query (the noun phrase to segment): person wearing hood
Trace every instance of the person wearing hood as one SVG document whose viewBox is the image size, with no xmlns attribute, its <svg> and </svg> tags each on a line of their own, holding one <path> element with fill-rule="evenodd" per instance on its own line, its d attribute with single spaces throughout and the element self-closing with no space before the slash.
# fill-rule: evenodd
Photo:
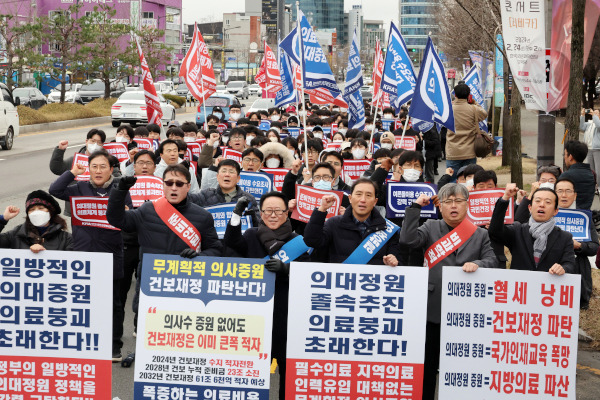
<svg viewBox="0 0 600 400">
<path fill-rule="evenodd" d="M 217 125 L 222 123 L 223 124 L 227 125 L 227 128 L 231 128 L 231 126 L 227 120 L 225 119 L 225 115 L 221 107 L 217 106 L 214 106 L 211 115 L 212 115 L 218 119 L 217 121 Z"/>
<path fill-rule="evenodd" d="M 179 143 L 179 141 L 171 139 L 166 139 L 160 143 L 158 150 L 160 157 L 160 161 L 157 165 L 155 170 L 154 175 L 162 179 L 165 170 L 168 166 L 178 164 L 183 162 L 183 159 L 179 157 L 179 149 L 186 144 L 183 142 Z M 191 173 L 191 182 L 190 193 L 198 193 L 200 190 L 197 179 L 195 174 Z"/>
<path fill-rule="evenodd" d="M 276 142 L 270 142 L 272 143 L 267 143 L 261 146 L 259 149 L 262 153 L 264 157 L 263 167 L 268 168 L 283 168 L 290 169 L 294 160 L 293 156 L 291 154 L 286 146 L 280 143 Z"/>
<path fill-rule="evenodd" d="M 113 262 L 113 362 L 119 362 L 123 359 L 121 353 L 124 316 L 120 302 L 120 287 L 124 274 L 123 260 L 124 252 L 121 231 L 88 226 L 79 226 L 73 225 L 73 251 L 100 252 L 112 254 Z M 72 197 L 81 196 L 107 198 L 116 187 L 120 178 L 112 177 L 113 169 L 110 163 L 111 156 L 104 150 L 98 150 L 89 156 L 90 181 L 78 181 L 72 185 L 76 177 L 86 171 L 85 167 L 78 163 L 71 170 L 64 173 L 50 185 L 49 193 L 55 197 L 67 201 Z M 133 205 L 130 197 L 128 194 L 123 204 L 132 209 Z"/>
<path fill-rule="evenodd" d="M 17 226 L 7 233 L 0 233 L 0 248 L 21 249 L 29 249 L 35 253 L 46 250 L 73 251 L 72 235 L 67 231 L 67 223 L 60 215 L 61 209 L 57 201 L 45 191 L 37 190 L 28 194 L 25 206 L 26 217 L 24 223 Z M 19 214 L 20 210 L 17 206 L 8 206 L 0 217 L 0 232 L 5 228 L 8 222 Z"/>
<path fill-rule="evenodd" d="M 295 115 L 291 115 L 287 120 L 287 126 L 290 127 L 299 127 L 299 118 L 296 116 Z"/>
</svg>

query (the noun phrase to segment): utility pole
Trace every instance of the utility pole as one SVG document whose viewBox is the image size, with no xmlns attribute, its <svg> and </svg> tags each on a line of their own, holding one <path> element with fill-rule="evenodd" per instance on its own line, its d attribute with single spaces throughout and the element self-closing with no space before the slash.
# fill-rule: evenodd
<svg viewBox="0 0 600 400">
<path fill-rule="evenodd" d="M 537 149 L 537 167 L 546 166 L 551 164 L 555 164 L 555 112 L 538 111 L 538 126 Z M 550 50 L 551 46 L 552 10 L 552 0 L 546 0 L 545 19 L 546 35 L 545 33 L 546 48 Z M 547 81 L 549 78 L 549 74 L 553 72 L 549 70 L 550 66 L 546 63 L 547 73 Z"/>
</svg>

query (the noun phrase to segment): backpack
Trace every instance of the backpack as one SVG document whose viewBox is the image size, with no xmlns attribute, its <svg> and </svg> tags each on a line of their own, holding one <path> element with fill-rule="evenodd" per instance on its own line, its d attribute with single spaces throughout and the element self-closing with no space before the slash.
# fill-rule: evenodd
<svg viewBox="0 0 600 400">
<path fill-rule="evenodd" d="M 591 121 L 589 121 L 587 126 L 585 130 L 584 137 L 584 142 L 587 146 L 589 150 L 590 149 L 592 148 L 594 134 L 596 129 L 595 124 Z"/>
</svg>

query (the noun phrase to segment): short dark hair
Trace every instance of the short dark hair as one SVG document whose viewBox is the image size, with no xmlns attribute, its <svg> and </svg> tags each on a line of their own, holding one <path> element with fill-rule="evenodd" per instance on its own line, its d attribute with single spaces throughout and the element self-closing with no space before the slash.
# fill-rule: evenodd
<svg viewBox="0 0 600 400">
<path fill-rule="evenodd" d="M 270 142 L 270 140 L 264 136 L 262 135 L 258 135 L 250 141 L 250 146 L 255 147 L 259 147 L 265 144 Z"/>
<path fill-rule="evenodd" d="M 106 135 L 104 131 L 100 130 L 94 128 L 87 132 L 86 139 L 91 139 L 94 135 L 98 135 L 101 137 L 102 143 L 106 142 Z"/>
<path fill-rule="evenodd" d="M 168 166 L 167 166 L 163 173 L 163 181 L 165 178 L 166 174 L 170 172 L 179 175 L 179 174 L 183 175 L 187 182 L 188 183 L 192 182 L 191 181 L 191 174 L 188 168 L 187 168 L 180 164 L 176 164 Z"/>
<path fill-rule="evenodd" d="M 358 178 L 353 184 L 351 188 L 351 193 L 352 195 L 356 187 L 360 184 L 371 184 L 375 191 L 375 195 L 377 195 L 378 191 L 378 187 L 377 183 L 367 178 Z"/>
<path fill-rule="evenodd" d="M 473 178 L 475 187 L 478 183 L 484 183 L 490 180 L 493 180 L 495 186 L 496 184 L 497 186 L 497 177 L 496 173 L 492 170 L 480 170 L 482 171 L 478 171 L 474 174 L 474 178 Z"/>
<path fill-rule="evenodd" d="M 146 125 L 146 129 L 150 132 L 152 132 L 159 133 L 160 135 L 161 130 L 160 126 L 157 124 L 152 123 Z"/>
<path fill-rule="evenodd" d="M 132 139 L 133 139 L 134 133 L 134 129 L 129 124 L 126 124 L 119 126 L 116 130 L 117 133 L 123 130 L 125 130 L 128 136 Z"/>
<path fill-rule="evenodd" d="M 391 157 L 391 150 L 382 148 L 381 148 L 374 152 L 372 159 L 376 159 L 384 157 Z"/>
<path fill-rule="evenodd" d="M 220 117 L 219 119 L 216 115 L 212 114 L 209 114 L 206 119 L 207 123 L 211 121 L 211 120 L 215 120 L 218 124 L 220 121 Z"/>
<path fill-rule="evenodd" d="M 242 117 L 238 119 L 237 124 L 238 125 L 245 125 L 249 124 L 250 120 L 250 119 L 246 117 Z"/>
<path fill-rule="evenodd" d="M 393 149 L 391 152 L 391 158 L 398 156 L 398 157 L 402 155 L 406 150 L 401 148 L 397 148 L 399 149 Z"/>
<path fill-rule="evenodd" d="M 477 164 L 470 164 L 466 166 L 464 170 L 463 175 L 465 178 L 470 175 L 473 175 L 479 171 L 483 171 L 484 169 L 483 167 Z"/>
<path fill-rule="evenodd" d="M 244 139 L 246 136 L 246 131 L 244 128 L 240 127 L 236 127 L 232 129 L 231 130 L 229 135 L 230 137 L 236 135 L 243 135 Z"/>
<path fill-rule="evenodd" d="M 184 133 L 191 132 L 198 133 L 198 128 L 196 124 L 196 123 L 188 121 L 181 124 L 180 128 Z"/>
<path fill-rule="evenodd" d="M 217 174 L 223 166 L 230 166 L 235 168 L 238 176 L 239 176 L 241 172 L 241 169 L 240 165 L 237 161 L 230 159 L 225 159 L 220 162 L 219 163 L 217 167 Z"/>
<path fill-rule="evenodd" d="M 340 161 L 340 162 L 343 167 L 344 161 L 344 159 L 340 153 L 336 151 L 325 152 L 323 157 L 322 159 L 324 163 L 327 158 L 328 157 L 332 156 L 336 158 Z"/>
<path fill-rule="evenodd" d="M 134 156 L 134 164 L 141 156 L 146 155 L 150 156 L 150 157 L 156 166 L 156 157 L 155 153 L 149 150 L 140 150 L 142 151 L 138 151 Z"/>
<path fill-rule="evenodd" d="M 455 97 L 459 99 L 467 99 L 470 94 L 470 90 L 469 86 L 464 83 L 459 83 L 454 87 Z"/>
<path fill-rule="evenodd" d="M 368 149 L 368 145 L 367 141 L 361 138 L 356 138 L 358 139 L 353 139 L 351 142 L 351 148 L 355 146 L 356 145 L 363 146 Z"/>
<path fill-rule="evenodd" d="M 159 144 L 158 151 L 159 154 L 163 154 L 164 150 L 164 147 L 169 144 L 174 144 L 178 147 L 178 151 L 180 147 L 177 141 L 172 139 L 167 139 L 163 141 Z"/>
<path fill-rule="evenodd" d="M 308 139 L 307 143 L 307 147 L 309 151 L 312 149 L 313 149 L 320 153 L 322 150 L 323 152 L 323 144 L 321 140 L 315 139 Z M 302 146 L 302 151 L 304 151 L 304 147 L 306 146 Z"/>
<path fill-rule="evenodd" d="M 312 169 L 310 173 L 314 175 L 317 169 L 321 168 L 325 168 L 329 170 L 333 178 L 335 175 L 335 169 L 329 164 L 324 162 L 320 162 L 322 163 L 315 164 Z"/>
<path fill-rule="evenodd" d="M 555 191 L 555 190 L 545 187 L 543 188 L 538 188 L 533 194 L 531 199 L 531 203 L 533 203 L 533 200 L 535 196 L 538 192 L 545 191 L 547 191 L 553 193 L 555 197 L 555 209 L 559 208 L 558 207 L 558 195 Z"/>
<path fill-rule="evenodd" d="M 241 111 L 241 106 L 237 104 L 233 103 L 235 104 L 231 104 L 229 107 L 229 110 L 236 108 L 234 109 L 240 109 Z"/>
<path fill-rule="evenodd" d="M 172 127 L 168 129 L 166 133 L 167 139 L 170 135 L 174 135 L 182 138 L 185 136 L 184 132 L 181 128 L 177 127 Z"/>
<path fill-rule="evenodd" d="M 288 209 L 288 200 L 286 196 L 282 193 L 278 191 L 271 191 L 261 196 L 260 203 L 262 205 L 266 199 L 267 199 L 271 197 L 276 197 L 281 199 L 284 203 L 285 211 L 289 210 Z"/>
<path fill-rule="evenodd" d="M 138 126 L 140 127 L 136 127 L 134 131 L 134 136 L 148 137 L 149 136 L 149 132 L 147 128 L 143 126 Z"/>
<path fill-rule="evenodd" d="M 576 190 L 575 183 L 571 179 L 562 177 L 564 178 L 559 178 L 556 183 L 554 187 L 556 188 L 556 185 L 561 182 L 566 182 L 570 183 L 573 187 L 574 191 L 577 192 Z"/>
<path fill-rule="evenodd" d="M 261 164 L 264 160 L 264 154 L 257 148 L 251 147 L 244 150 L 241 155 L 242 159 L 248 155 L 249 154 L 253 154 L 257 156 L 260 160 Z"/>
<path fill-rule="evenodd" d="M 587 156 L 588 152 L 588 148 L 586 144 L 580 141 L 576 140 L 570 140 L 565 143 L 564 148 L 569 155 L 573 156 L 576 162 L 581 163 L 584 161 Z"/>
<path fill-rule="evenodd" d="M 91 154 L 90 155 L 88 159 L 88 164 L 91 164 L 92 160 L 98 157 L 105 157 L 107 160 L 110 166 L 112 167 L 111 158 L 110 154 L 104 149 L 101 149 L 97 150 Z"/>
<path fill-rule="evenodd" d="M 423 156 L 421 152 L 417 151 L 408 151 L 408 150 L 403 152 L 400 156 L 398 160 L 398 164 L 400 167 L 407 162 L 412 161 L 417 161 L 421 164 L 421 168 L 424 168 L 425 164 L 425 161 Z"/>
</svg>

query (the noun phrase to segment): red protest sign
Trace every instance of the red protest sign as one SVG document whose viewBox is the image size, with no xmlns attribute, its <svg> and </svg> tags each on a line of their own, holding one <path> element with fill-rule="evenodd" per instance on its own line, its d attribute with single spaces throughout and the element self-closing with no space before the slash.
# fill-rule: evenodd
<svg viewBox="0 0 600 400">
<path fill-rule="evenodd" d="M 394 126 L 394 130 L 401 129 L 402 127 L 402 123 L 399 119 L 395 119 Z"/>
<path fill-rule="evenodd" d="M 332 150 L 339 152 L 341 151 L 341 146 L 343 142 L 333 142 L 327 144 L 325 149 L 329 151 L 333 151 Z"/>
<path fill-rule="evenodd" d="M 221 134 L 227 129 L 227 124 L 223 123 L 219 123 L 217 127 L 217 131 Z"/>
<path fill-rule="evenodd" d="M 371 164 L 371 160 L 364 159 L 362 160 L 344 160 L 343 171 L 345 177 L 349 177 L 353 181 L 359 179 L 363 172 L 367 170 Z"/>
<path fill-rule="evenodd" d="M 106 218 L 106 211 L 108 202 L 108 198 L 90 197 L 83 197 L 75 196 L 70 198 L 72 218 L 72 225 L 79 226 L 84 226 L 115 230 L 121 230 L 109 224 Z"/>
<path fill-rule="evenodd" d="M 196 175 L 197 173 L 197 161 L 190 161 L 190 172 L 192 175 Z"/>
<path fill-rule="evenodd" d="M 205 138 L 200 138 L 196 140 L 195 143 L 198 143 L 200 146 L 201 149 L 207 141 L 207 139 Z"/>
<path fill-rule="evenodd" d="M 494 189 L 490 190 L 476 190 L 469 193 L 467 217 L 474 225 L 485 225 L 490 222 L 495 205 L 498 198 L 503 196 L 504 192 L 504 189 Z M 514 211 L 513 200 L 511 197 L 510 203 L 505 216 L 504 223 L 507 224 L 512 224 L 514 221 Z"/>
<path fill-rule="evenodd" d="M 237 161 L 241 166 L 242 160 L 242 153 L 238 151 L 228 148 L 227 148 L 223 150 L 223 157 L 226 159 L 231 159 Z"/>
<path fill-rule="evenodd" d="M 338 124 L 336 123 L 332 123 L 331 126 L 331 135 L 333 136 L 338 130 Z"/>
<path fill-rule="evenodd" d="M 138 144 L 138 149 L 141 150 L 147 150 L 154 151 L 153 140 L 145 138 L 134 138 L 133 141 Z"/>
<path fill-rule="evenodd" d="M 322 198 L 326 195 L 334 195 L 338 198 L 328 210 L 326 220 L 334 216 L 338 215 L 343 195 L 343 192 L 316 189 L 310 186 L 300 185 L 296 184 L 296 206 L 293 211 L 291 218 L 297 220 L 304 222 L 308 222 L 315 208 L 319 207 Z"/>
<path fill-rule="evenodd" d="M 139 207 L 146 201 L 150 200 L 150 201 L 158 199 L 164 196 L 163 185 L 163 181 L 158 177 L 150 175 L 146 176 L 137 176 L 137 180 L 135 185 L 131 187 L 129 191 L 134 207 Z"/>
<path fill-rule="evenodd" d="M 395 143 L 394 147 L 396 148 L 400 148 L 411 151 L 415 151 L 417 142 L 416 138 L 413 136 L 405 136 L 402 140 L 402 136 L 395 136 Z"/>
<path fill-rule="evenodd" d="M 80 153 L 76 153 L 73 159 L 72 168 L 74 168 L 76 164 L 80 164 L 84 166 L 86 170 L 84 173 L 79 175 L 75 177 L 75 180 L 80 181 L 89 181 L 90 177 L 89 167 L 88 156 L 84 154 Z"/>
<path fill-rule="evenodd" d="M 127 144 L 123 142 L 110 142 L 112 143 L 107 143 L 103 146 L 106 151 L 110 154 L 114 156 L 121 162 L 128 160 L 130 158 L 128 150 Z"/>
<path fill-rule="evenodd" d="M 190 151 L 193 156 L 199 157 L 200 153 L 202 147 L 201 144 L 196 141 L 197 142 L 188 142 L 186 143 L 187 147 L 187 150 Z"/>
<path fill-rule="evenodd" d="M 281 192 L 285 176 L 289 171 L 289 169 L 283 168 L 262 168 L 260 172 L 264 172 L 273 175 L 273 181 L 275 190 L 279 191 Z"/>
</svg>

